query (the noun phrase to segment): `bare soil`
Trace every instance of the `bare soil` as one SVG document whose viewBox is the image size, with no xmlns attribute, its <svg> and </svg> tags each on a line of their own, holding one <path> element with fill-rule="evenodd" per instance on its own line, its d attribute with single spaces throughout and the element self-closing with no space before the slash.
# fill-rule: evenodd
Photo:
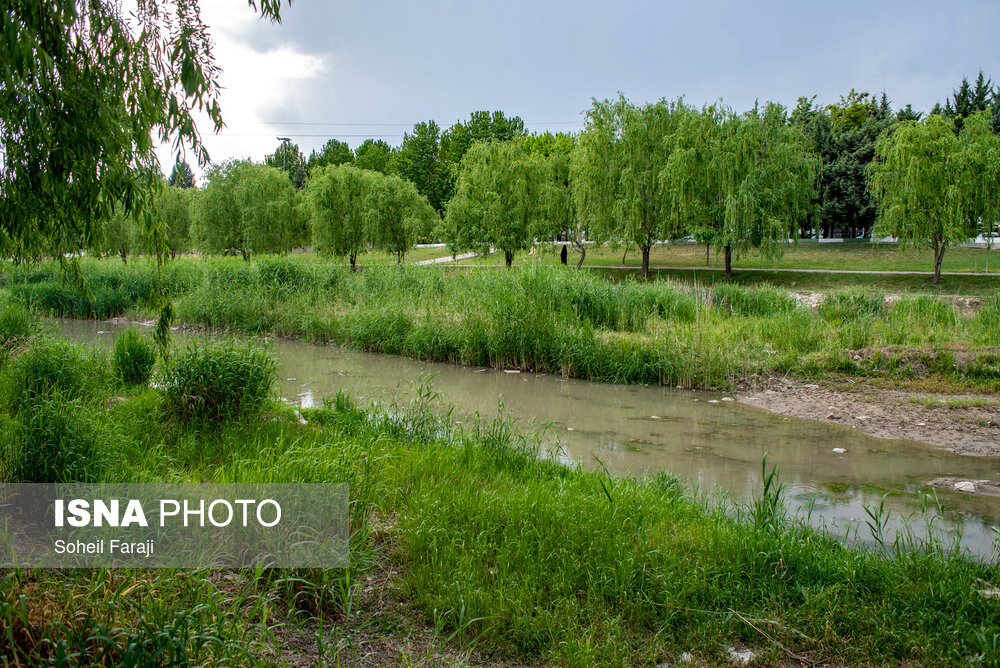
<svg viewBox="0 0 1000 668">
<path fill-rule="evenodd" d="M 866 386 L 856 388 L 796 382 L 783 378 L 762 381 L 742 391 L 737 397 L 740 402 L 780 414 L 824 421 L 850 426 L 877 437 L 922 441 L 960 454 L 980 456 L 1000 456 L 1000 398 L 981 395 L 957 395 L 917 393 Z"/>
</svg>

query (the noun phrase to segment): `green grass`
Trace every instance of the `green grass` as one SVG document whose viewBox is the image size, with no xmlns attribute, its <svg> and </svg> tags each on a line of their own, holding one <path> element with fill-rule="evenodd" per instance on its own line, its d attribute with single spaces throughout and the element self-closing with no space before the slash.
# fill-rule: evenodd
<svg viewBox="0 0 1000 668">
<path fill-rule="evenodd" d="M 979 593 L 982 582 L 1000 582 L 999 566 L 962 557 L 953 546 L 933 542 L 918 549 L 908 537 L 882 535 L 882 511 L 872 508 L 871 547 L 844 544 L 784 514 L 780 481 L 765 465 L 764 486 L 750 504 L 712 505 L 691 493 L 684 481 L 663 473 L 642 479 L 617 478 L 539 458 L 537 444 L 507 418 L 458 427 L 430 412 L 437 397 L 424 387 L 416 404 L 361 411 L 343 393 L 304 413 L 308 425 L 301 425 L 289 407 L 274 402 L 212 430 L 191 430 L 167 418 L 165 390 L 123 385 L 111 374 L 97 374 L 102 379 L 86 397 L 54 400 L 93 430 L 90 442 L 104 466 L 86 475 L 113 482 L 347 482 L 351 489 L 351 567 L 343 570 L 269 571 L 11 570 L 0 581 L 0 656 L 10 665 L 245 665 L 281 663 L 277 648 L 292 635 L 329 639 L 333 646 L 353 629 L 369 627 L 381 640 L 401 631 L 384 610 L 367 608 L 368 578 L 393 571 L 391 590 L 412 620 L 458 651 L 471 647 L 494 660 L 552 665 L 650 665 L 677 661 L 688 651 L 704 663 L 725 663 L 730 644 L 751 647 L 763 662 L 777 664 L 801 655 L 821 664 L 912 663 L 927 665 L 1000 662 L 1000 608 Z M 0 426 L 16 434 L 34 417 L 0 406 Z M 101 353 L 77 347 L 76 356 L 99 366 Z M 381 658 L 405 665 L 404 656 Z"/>
<path fill-rule="evenodd" d="M 845 243 L 819 244 L 807 240 L 788 246 L 778 260 L 772 260 L 755 251 L 733 260 L 733 268 L 842 270 L 881 271 L 916 271 L 933 272 L 933 253 L 910 247 L 902 248 L 896 244 Z M 1000 254 L 996 250 L 954 247 L 946 251 L 942 266 L 942 272 L 988 272 L 996 276 L 1000 271 Z M 656 245 L 651 250 L 650 265 L 701 268 L 706 266 L 705 245 L 683 244 Z M 641 265 L 641 256 L 635 248 L 626 249 L 592 245 L 587 250 L 584 266 L 612 265 L 621 267 L 624 254 L 626 267 L 637 267 Z M 541 263 L 546 264 L 558 264 L 561 244 L 539 244 L 533 255 L 518 252 L 514 262 L 521 264 Z M 458 262 L 463 263 L 500 265 L 504 262 L 502 253 Z M 707 267 L 722 268 L 722 257 L 712 249 Z M 569 252 L 568 263 L 574 266 L 579 259 L 579 253 Z"/>
<path fill-rule="evenodd" d="M 832 289 L 815 310 L 799 304 L 782 286 L 733 282 L 607 280 L 595 273 L 555 267 L 523 267 L 512 271 L 453 269 L 438 267 L 371 267 L 355 274 L 339 264 L 294 258 L 264 258 L 248 263 L 236 258 L 171 262 L 158 280 L 153 264 L 133 263 L 128 267 L 93 261 L 81 265 L 88 285 L 150 286 L 160 280 L 174 299 L 175 312 L 183 323 L 242 334 L 273 334 L 349 344 L 361 349 L 431 360 L 547 372 L 603 381 L 726 388 L 752 377 L 790 374 L 811 380 L 835 374 L 913 384 L 929 378 L 954 390 L 996 391 L 1000 385 L 991 356 L 1000 345 L 1000 297 L 995 289 L 970 310 L 929 294 L 887 299 L 868 288 Z M 52 296 L 57 303 L 86 300 L 75 284 L 59 282 L 55 267 L 9 273 L 4 284 L 14 297 L 51 313 L 31 292 Z M 137 289 L 128 289 L 135 297 L 121 312 L 145 319 L 155 317 Z"/>
</svg>

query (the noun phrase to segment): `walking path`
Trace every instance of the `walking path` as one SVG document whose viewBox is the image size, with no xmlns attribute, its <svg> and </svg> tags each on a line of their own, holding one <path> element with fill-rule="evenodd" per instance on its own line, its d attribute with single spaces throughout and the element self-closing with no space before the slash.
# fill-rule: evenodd
<svg viewBox="0 0 1000 668">
<path fill-rule="evenodd" d="M 766 272 L 789 273 L 824 274 L 853 274 L 934 276 L 933 271 L 891 270 L 857 270 L 835 269 L 779 268 L 763 268 L 733 267 L 733 272 Z M 650 265 L 649 270 L 688 271 L 707 271 L 724 272 L 724 267 L 690 266 Z M 1000 272 L 995 271 L 987 272 L 948 272 L 942 271 L 940 276 L 995 276 L 1000 278 Z M 588 269 L 639 270 L 639 265 L 585 265 L 581 268 Z M 429 264 L 452 261 L 451 256 L 417 263 L 418 264 Z M 501 265 L 474 265 L 466 264 L 453 266 L 471 268 L 496 267 Z M 475 253 L 457 256 L 456 260 L 466 259 L 475 255 Z"/>
</svg>

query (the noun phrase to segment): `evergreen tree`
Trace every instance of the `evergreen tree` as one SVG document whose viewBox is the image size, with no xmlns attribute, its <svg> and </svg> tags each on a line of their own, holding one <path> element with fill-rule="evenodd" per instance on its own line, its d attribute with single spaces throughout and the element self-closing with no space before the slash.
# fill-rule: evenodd
<svg viewBox="0 0 1000 668">
<path fill-rule="evenodd" d="M 195 180 L 193 172 L 189 164 L 183 160 L 179 160 L 175 165 L 168 180 L 169 185 L 178 188 L 187 189 L 195 187 Z"/>
</svg>

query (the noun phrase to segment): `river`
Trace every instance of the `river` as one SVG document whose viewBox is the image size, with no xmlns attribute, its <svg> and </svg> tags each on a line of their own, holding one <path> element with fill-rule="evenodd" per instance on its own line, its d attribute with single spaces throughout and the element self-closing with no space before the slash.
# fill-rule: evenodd
<svg viewBox="0 0 1000 668">
<path fill-rule="evenodd" d="M 736 402 L 721 393 L 654 387 L 605 384 L 534 373 L 518 373 L 421 361 L 299 341 L 271 340 L 266 345 L 279 361 L 280 387 L 284 399 L 305 406 L 318 405 L 324 396 L 345 389 L 362 404 L 412 398 L 418 385 L 427 383 L 455 408 L 452 419 L 464 423 L 477 413 L 486 420 L 498 416 L 499 404 L 526 429 L 540 429 L 544 446 L 566 461 L 604 467 L 618 475 L 639 475 L 662 469 L 686 477 L 697 491 L 745 502 L 762 489 L 761 463 L 766 453 L 768 466 L 779 465 L 788 510 L 835 533 L 871 542 L 865 507 L 878 507 L 884 494 L 890 514 L 887 532 L 890 537 L 906 525 L 915 536 L 924 537 L 932 517 L 936 532 L 950 543 L 956 538 L 976 556 L 991 557 L 994 544 L 994 527 L 1000 514 L 1000 499 L 937 491 L 942 510 L 925 506 L 918 496 L 930 479 L 943 476 L 997 480 L 998 458 L 962 456 L 915 441 L 877 439 L 847 427 L 781 416 Z M 59 329 L 71 339 L 111 346 L 116 325 L 99 321 L 61 320 Z M 206 335 L 174 331 L 177 344 Z"/>
</svg>

